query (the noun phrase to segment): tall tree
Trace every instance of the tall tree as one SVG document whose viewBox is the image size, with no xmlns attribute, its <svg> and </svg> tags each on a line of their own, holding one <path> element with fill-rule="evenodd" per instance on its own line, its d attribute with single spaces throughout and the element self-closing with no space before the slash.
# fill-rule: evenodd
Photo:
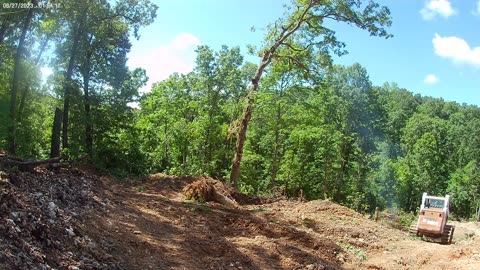
<svg viewBox="0 0 480 270">
<path fill-rule="evenodd" d="M 14 68 L 12 82 L 12 86 L 10 98 L 10 110 L 9 143 L 9 150 L 11 154 L 16 154 L 16 131 L 17 101 L 17 97 L 20 79 L 21 66 L 23 58 L 25 42 L 26 35 L 29 30 L 31 24 L 35 9 L 31 8 L 27 12 L 22 29 L 21 35 L 19 39 L 14 60 Z M 37 0 L 32 0 L 32 5 L 37 6 Z"/>
<path fill-rule="evenodd" d="M 280 18 L 274 25 L 269 27 L 264 48 L 260 51 L 261 61 L 251 82 L 250 90 L 247 96 L 247 104 L 241 117 L 240 124 L 230 178 L 232 186 L 237 189 L 237 182 L 240 172 L 240 168 L 248 126 L 251 119 L 254 102 L 254 96 L 258 88 L 260 79 L 264 71 L 270 64 L 273 59 L 280 58 L 287 58 L 300 67 L 308 66 L 306 59 L 291 57 L 296 53 L 309 50 L 314 46 L 325 58 L 330 59 L 330 52 L 340 55 L 344 54 L 344 43 L 338 41 L 335 36 L 335 32 L 325 26 L 324 21 L 330 19 L 335 21 L 349 23 L 366 30 L 372 35 L 386 38 L 391 37 L 383 27 L 391 25 L 391 21 L 389 9 L 371 1 L 366 5 L 360 1 L 350 1 L 340 0 L 324 2 L 317 0 L 297 0 L 294 7 L 290 7 L 286 19 Z M 284 52 L 278 54 L 280 48 L 285 48 Z M 304 41 L 299 44 L 296 40 Z"/>
<path fill-rule="evenodd" d="M 130 49 L 131 45 L 128 38 L 128 27 L 120 19 L 113 16 L 111 10 L 106 6 L 98 6 L 94 10 L 90 11 L 88 23 L 86 25 L 81 41 L 81 54 L 79 57 L 79 70 L 81 74 L 83 91 L 85 119 L 85 148 L 88 155 L 92 158 L 93 152 L 93 141 L 94 131 L 92 115 L 91 111 L 92 107 L 92 97 L 96 84 L 108 84 L 115 88 L 119 88 L 121 82 L 127 77 L 126 60 L 126 55 Z M 96 88 L 101 88 L 101 85 Z"/>
<path fill-rule="evenodd" d="M 66 70 L 64 86 L 64 100 L 63 105 L 62 128 L 62 148 L 67 149 L 69 145 L 68 141 L 69 121 L 70 104 L 71 98 L 71 93 L 74 89 L 74 85 L 75 83 L 72 78 L 74 72 L 75 64 L 77 60 L 77 56 L 79 48 L 79 44 L 84 31 L 85 23 L 89 6 L 89 0 L 84 0 L 81 6 L 83 8 L 77 13 L 75 21 L 71 29 L 70 34 L 72 41 L 69 53 L 68 61 L 68 65 Z"/>
<path fill-rule="evenodd" d="M 91 154 L 93 141 L 93 130 L 91 118 L 91 77 L 93 73 L 98 77 L 105 76 L 99 80 L 114 88 L 120 88 L 123 80 L 127 78 L 126 55 L 131 47 L 128 37 L 129 31 L 133 32 L 135 38 L 139 38 L 138 30 L 142 27 L 152 23 L 156 15 L 157 6 L 153 4 L 148 0 L 123 0 L 116 2 L 114 6 L 103 0 L 80 0 L 82 9 L 74 13 L 76 18 L 70 29 L 71 41 L 64 86 L 64 99 L 62 145 L 64 149 L 68 148 L 69 113 L 70 109 L 71 92 L 75 87 L 75 82 L 72 78 L 75 72 L 81 73 L 77 76 L 83 79 L 82 87 L 84 91 L 84 98 L 85 102 L 84 109 L 86 114 L 87 122 L 85 130 L 86 144 L 87 151 Z M 116 68 L 104 68 L 114 64 Z M 74 70 L 78 66 L 80 67 L 78 71 Z"/>
</svg>

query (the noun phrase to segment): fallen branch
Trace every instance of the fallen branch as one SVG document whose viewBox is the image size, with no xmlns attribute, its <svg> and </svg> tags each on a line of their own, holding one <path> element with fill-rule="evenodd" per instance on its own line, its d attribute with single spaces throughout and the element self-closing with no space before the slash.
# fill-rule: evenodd
<svg viewBox="0 0 480 270">
<path fill-rule="evenodd" d="M 220 193 L 214 188 L 213 191 L 213 201 L 217 202 L 223 205 L 233 208 L 237 208 L 238 206 L 236 202 L 224 195 Z"/>
<path fill-rule="evenodd" d="M 19 170 L 24 171 L 30 171 L 34 168 L 40 165 L 47 164 L 55 164 L 60 162 L 61 161 L 61 157 L 57 157 L 44 160 L 30 159 L 25 159 L 3 155 L 0 155 L 0 164 L 7 167 L 18 167 Z"/>
</svg>

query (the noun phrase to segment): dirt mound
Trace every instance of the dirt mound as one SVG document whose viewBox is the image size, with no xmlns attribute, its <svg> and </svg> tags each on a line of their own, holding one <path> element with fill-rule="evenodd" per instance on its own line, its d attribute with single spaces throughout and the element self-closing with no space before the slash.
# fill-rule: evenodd
<svg viewBox="0 0 480 270">
<path fill-rule="evenodd" d="M 184 200 L 183 189 L 184 187 L 200 179 L 207 178 L 203 176 L 173 176 L 160 173 L 152 174 L 139 178 L 133 178 L 122 180 L 123 187 L 128 187 L 136 191 L 140 191 L 140 192 L 148 190 L 149 192 L 162 195 L 167 197 L 171 199 L 180 200 Z"/>
<path fill-rule="evenodd" d="M 80 232 L 78 223 L 82 222 L 92 210 L 103 211 L 102 202 L 93 190 L 104 190 L 105 188 L 100 178 L 86 174 L 78 170 L 56 173 L 45 170 L 39 170 L 33 173 L 19 172 L 8 174 L 1 172 L 0 191 L 0 240 L 0 247 L 3 251 L 0 255 L 0 264 L 6 269 L 44 269 L 76 267 L 81 267 L 85 269 L 117 269 L 121 268 L 104 254 L 101 249 L 92 249 L 96 242 Z"/>
<path fill-rule="evenodd" d="M 402 232 L 379 224 L 350 209 L 326 200 L 318 200 L 306 202 L 288 201 L 285 200 L 268 204 L 262 205 L 262 212 L 266 215 L 273 219 L 280 220 L 284 220 L 295 227 L 300 228 L 321 239 L 328 239 L 333 241 L 352 253 L 356 253 L 360 254 L 358 259 L 363 260 L 363 255 L 372 250 L 379 250 L 385 247 L 381 240 L 385 240 L 396 241 L 402 237 Z"/>
<path fill-rule="evenodd" d="M 203 178 L 202 176 L 198 177 L 192 176 L 174 176 L 168 175 L 161 173 L 157 173 L 155 174 L 151 174 L 144 177 L 140 179 L 133 179 L 132 185 L 138 185 L 138 181 L 143 182 L 143 185 L 149 189 L 160 190 L 170 189 L 174 191 L 179 192 L 187 185 L 196 181 Z"/>
<path fill-rule="evenodd" d="M 241 205 L 258 205 L 270 203 L 280 200 L 280 198 L 264 198 L 253 195 L 246 194 L 238 192 L 234 190 L 232 190 L 229 195 L 237 202 Z"/>
<path fill-rule="evenodd" d="M 207 176 L 173 176 L 160 173 L 155 173 L 139 179 L 130 179 L 129 184 L 136 187 L 138 189 L 153 191 L 160 193 L 166 196 L 176 197 L 179 193 L 183 192 L 183 188 L 196 181 L 202 180 L 209 181 L 213 181 L 214 186 L 224 195 L 234 200 L 241 205 L 257 205 L 269 203 L 280 199 L 264 198 L 238 192 L 227 186 L 222 182 L 211 178 Z"/>
</svg>

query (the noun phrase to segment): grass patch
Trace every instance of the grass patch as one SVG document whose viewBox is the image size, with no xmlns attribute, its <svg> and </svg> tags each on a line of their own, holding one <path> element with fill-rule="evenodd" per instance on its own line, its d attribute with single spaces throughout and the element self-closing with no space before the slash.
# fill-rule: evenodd
<svg viewBox="0 0 480 270">
<path fill-rule="evenodd" d="M 303 218 L 302 221 L 302 225 L 308 228 L 312 228 L 315 227 L 316 223 L 315 220 L 308 218 Z"/>
<path fill-rule="evenodd" d="M 277 220 L 275 220 L 271 219 L 273 220 L 268 220 L 268 223 L 271 224 L 276 224 L 277 225 L 281 223 Z"/>
<path fill-rule="evenodd" d="M 400 209 L 389 209 L 387 210 L 382 212 L 380 216 L 380 220 L 390 226 L 397 229 L 404 230 L 408 230 L 413 221 L 415 221 L 418 217 L 418 216 L 411 212 L 406 212 Z"/>
<path fill-rule="evenodd" d="M 336 244 L 338 245 L 348 252 L 356 257 L 362 262 L 366 260 L 367 260 L 366 251 L 360 248 L 357 248 L 348 243 L 344 243 L 341 242 Z"/>
</svg>

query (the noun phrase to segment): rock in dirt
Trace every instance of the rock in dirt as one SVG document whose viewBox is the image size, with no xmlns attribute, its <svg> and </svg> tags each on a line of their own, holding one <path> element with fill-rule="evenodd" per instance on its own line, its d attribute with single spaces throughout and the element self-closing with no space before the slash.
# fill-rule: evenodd
<svg viewBox="0 0 480 270">
<path fill-rule="evenodd" d="M 53 202 L 49 202 L 48 205 L 48 214 L 50 218 L 50 219 L 55 220 L 57 219 L 57 213 L 58 209 L 57 205 Z"/>
</svg>

